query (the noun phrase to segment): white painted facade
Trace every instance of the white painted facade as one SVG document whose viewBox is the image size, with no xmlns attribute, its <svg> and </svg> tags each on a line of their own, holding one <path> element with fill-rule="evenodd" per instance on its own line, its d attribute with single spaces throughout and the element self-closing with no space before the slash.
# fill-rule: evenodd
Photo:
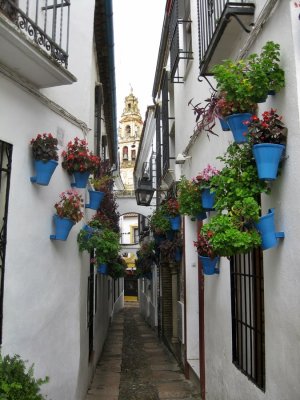
<svg viewBox="0 0 300 400">
<path fill-rule="evenodd" d="M 59 139 L 59 155 L 69 142 L 76 137 L 88 139 L 90 149 L 94 150 L 94 98 L 95 84 L 100 80 L 96 58 L 93 26 L 95 1 L 74 1 L 71 7 L 71 14 L 69 71 L 76 76 L 77 81 L 74 85 L 37 90 L 12 73 L 10 79 L 4 69 L 0 69 L 0 140 L 13 145 L 13 151 L 7 226 L 7 239 L 5 265 L 2 354 L 18 354 L 30 364 L 34 363 L 35 375 L 39 377 L 49 376 L 50 382 L 42 387 L 43 393 L 53 400 L 83 400 L 103 346 L 110 320 L 123 305 L 123 283 L 114 289 L 112 279 L 95 273 L 97 301 L 94 305 L 94 340 L 92 357 L 89 361 L 89 333 L 87 322 L 88 277 L 91 272 L 88 253 L 79 254 L 76 236 L 82 226 L 94 214 L 86 209 L 84 220 L 73 226 L 67 241 L 52 241 L 49 237 L 53 230 L 52 219 L 60 193 L 70 188 L 71 178 L 61 166 L 61 158 L 48 187 L 30 183 L 30 177 L 34 175 L 33 163 L 29 141 L 39 133 L 50 132 Z M 87 189 L 78 189 L 87 202 L 88 198 Z"/>
<path fill-rule="evenodd" d="M 263 45 L 269 40 L 279 43 L 281 48 L 281 65 L 285 72 L 286 86 L 277 95 L 268 97 L 266 103 L 259 104 L 258 114 L 273 107 L 277 109 L 288 128 L 287 155 L 281 175 L 272 185 L 271 196 L 262 195 L 262 214 L 266 214 L 269 208 L 275 207 L 277 231 L 285 231 L 285 239 L 279 243 L 277 247 L 263 252 L 264 287 L 265 349 L 265 390 L 261 390 L 242 373 L 232 362 L 231 292 L 229 260 L 221 258 L 219 275 L 205 276 L 204 318 L 205 354 L 205 388 L 206 400 L 258 400 L 298 400 L 300 389 L 300 349 L 299 345 L 300 315 L 298 311 L 300 300 L 299 248 L 297 241 L 300 233 L 298 222 L 300 194 L 299 161 L 300 138 L 299 109 L 300 88 L 299 83 L 299 66 L 300 2 L 291 1 L 257 0 L 254 18 L 254 27 L 251 33 L 247 34 L 241 30 L 240 37 L 235 38 L 238 45 L 231 49 L 229 41 L 227 58 L 235 58 L 241 54 L 259 53 Z M 214 127 L 219 136 L 202 134 L 192 141 L 195 119 L 192 109 L 188 105 L 189 100 L 193 98 L 195 103 L 203 102 L 209 95 L 209 86 L 205 80 L 198 82 L 199 70 L 197 13 L 197 0 L 190 0 L 193 60 L 189 61 L 187 68 L 183 68 L 184 74 L 184 83 L 171 85 L 170 116 L 175 118 L 175 128 L 174 151 L 171 146 L 171 158 L 183 153 L 191 157 L 181 165 L 176 165 L 176 179 L 183 175 L 190 179 L 209 164 L 222 167 L 217 157 L 224 154 L 229 144 L 233 141 L 231 132 L 222 132 L 219 126 Z M 185 217 L 185 267 L 186 362 L 199 378 L 200 374 L 199 362 L 199 325 L 198 258 L 192 241 L 196 239 L 196 223 Z M 214 87 L 214 78 L 208 77 Z"/>
</svg>

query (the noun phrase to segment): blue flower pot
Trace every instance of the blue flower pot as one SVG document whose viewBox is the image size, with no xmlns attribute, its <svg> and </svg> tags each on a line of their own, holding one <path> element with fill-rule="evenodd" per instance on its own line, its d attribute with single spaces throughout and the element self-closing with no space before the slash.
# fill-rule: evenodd
<svg viewBox="0 0 300 400">
<path fill-rule="evenodd" d="M 216 268 L 216 266 L 219 260 L 219 257 L 215 257 L 213 260 L 209 257 L 200 256 L 199 254 L 199 259 L 201 260 L 202 266 L 203 271 L 204 275 L 209 275 L 218 274 L 219 272 L 219 268 Z"/>
<path fill-rule="evenodd" d="M 97 272 L 103 275 L 107 275 L 108 273 L 108 265 L 106 263 L 102 263 L 98 265 Z"/>
<path fill-rule="evenodd" d="M 50 239 L 55 240 L 59 240 L 66 241 L 70 232 L 71 229 L 75 223 L 74 221 L 68 218 L 62 218 L 57 215 L 54 215 L 53 220 L 54 218 L 55 229 L 55 233 L 54 235 L 50 235 Z"/>
<path fill-rule="evenodd" d="M 90 203 L 85 205 L 86 208 L 90 208 L 97 211 L 100 206 L 105 194 L 104 192 L 98 191 L 88 190 L 89 193 Z"/>
<path fill-rule="evenodd" d="M 278 144 L 271 144 L 266 143 L 262 144 L 258 144 L 254 145 L 252 149 L 253 153 L 256 163 L 258 174 L 259 179 L 266 180 L 275 180 L 277 177 L 279 163 L 283 152 L 286 146 Z"/>
<path fill-rule="evenodd" d="M 53 173 L 56 168 L 58 164 L 59 163 L 55 160 L 44 161 L 40 160 L 35 160 L 34 163 L 36 174 L 36 176 L 30 177 L 31 182 L 34 183 L 41 185 L 47 186 L 49 183 Z"/>
<path fill-rule="evenodd" d="M 90 239 L 95 231 L 96 230 L 88 225 L 84 225 L 84 227 L 82 228 L 86 233 L 85 238 L 86 240 Z"/>
<path fill-rule="evenodd" d="M 203 209 L 208 210 L 206 211 L 213 210 L 214 210 L 215 196 L 215 192 L 210 192 L 210 191 L 209 187 L 208 189 L 203 189 L 201 193 L 202 205 Z"/>
<path fill-rule="evenodd" d="M 71 183 L 72 188 L 73 187 L 80 188 L 86 188 L 90 173 L 91 172 L 87 171 L 85 172 L 74 172 L 73 174 L 75 183 Z"/>
<path fill-rule="evenodd" d="M 223 131 L 230 131 L 230 128 L 226 120 L 222 118 L 219 118 L 220 124 Z"/>
<path fill-rule="evenodd" d="M 262 250 L 266 250 L 273 247 L 276 247 L 278 243 L 278 238 L 284 238 L 284 232 L 276 232 L 275 229 L 275 212 L 274 208 L 270 209 L 269 208 L 268 214 L 265 215 L 261 217 L 256 225 L 256 227 L 259 232 L 261 236 L 262 242 L 261 246 Z"/>
<path fill-rule="evenodd" d="M 180 230 L 181 222 L 181 216 L 180 215 L 173 217 L 169 217 L 170 222 L 171 226 L 171 229 L 175 231 L 176 231 Z"/>
<path fill-rule="evenodd" d="M 248 131 L 247 126 L 243 123 L 246 121 L 250 121 L 252 114 L 248 113 L 241 113 L 239 114 L 233 114 L 226 117 L 226 120 L 229 126 L 231 131 L 232 131 L 235 142 L 239 144 L 247 142 L 247 136 L 246 136 Z"/>
</svg>

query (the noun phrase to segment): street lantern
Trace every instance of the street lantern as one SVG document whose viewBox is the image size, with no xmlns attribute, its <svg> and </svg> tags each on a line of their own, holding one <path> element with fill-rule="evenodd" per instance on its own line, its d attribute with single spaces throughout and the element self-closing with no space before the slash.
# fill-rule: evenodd
<svg viewBox="0 0 300 400">
<path fill-rule="evenodd" d="M 137 200 L 137 205 L 148 206 L 150 205 L 155 190 L 152 186 L 152 181 L 150 180 L 139 180 L 139 182 L 136 191 L 135 189 L 136 202 Z"/>
</svg>

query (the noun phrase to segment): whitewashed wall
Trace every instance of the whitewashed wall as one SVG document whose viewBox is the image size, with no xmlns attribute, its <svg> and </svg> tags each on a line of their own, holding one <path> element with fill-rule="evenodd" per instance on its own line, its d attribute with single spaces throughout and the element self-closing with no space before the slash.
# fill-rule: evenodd
<svg viewBox="0 0 300 400">
<path fill-rule="evenodd" d="M 79 253 L 76 239 L 81 226 L 93 215 L 89 209 L 84 220 L 73 227 L 66 242 L 52 241 L 48 237 L 53 232 L 52 217 L 55 211 L 54 205 L 62 191 L 70 188 L 70 177 L 59 163 L 49 185 L 45 187 L 34 185 L 30 182 L 30 176 L 34 175 L 33 163 L 29 141 L 39 133 L 49 132 L 60 137 L 59 155 L 70 139 L 75 137 L 84 138 L 84 134 L 78 126 L 54 112 L 35 97 L 24 91 L 13 82 L 0 75 L 0 140 L 13 144 L 13 155 L 8 216 L 5 277 L 3 337 L 2 353 L 19 354 L 30 363 L 34 363 L 36 376 L 42 377 L 46 375 L 50 376 L 50 382 L 43 386 L 43 392 L 53 400 L 82 400 L 86 394 L 87 388 L 104 342 L 112 313 L 123 307 L 123 297 L 122 292 L 115 305 L 112 293 L 112 280 L 107 277 L 98 277 L 97 309 L 94 323 L 94 352 L 91 363 L 88 358 L 87 299 L 87 283 L 89 272 L 89 255 Z M 94 1 L 81 2 L 77 0 L 71 5 L 70 60 L 69 68 L 76 76 L 79 82 L 68 87 L 62 87 L 43 90 L 43 94 L 48 96 L 89 127 L 94 127 L 94 88 L 97 77 L 93 43 L 93 21 Z M 94 131 L 87 135 L 92 149 Z M 79 189 L 82 194 L 86 196 L 85 190 Z"/>
<path fill-rule="evenodd" d="M 249 381 L 232 363 L 231 312 L 229 262 L 225 258 L 221 258 L 221 271 L 219 276 L 205 277 L 205 344 L 206 366 L 206 400 L 238 400 L 242 399 L 291 400 L 299 400 L 300 352 L 299 342 L 300 316 L 298 311 L 300 300 L 299 286 L 300 282 L 299 261 L 300 251 L 297 242 L 299 235 L 299 203 L 300 199 L 299 156 L 300 143 L 299 128 L 299 73 L 299 25 L 300 3 L 292 1 L 280 1 L 270 18 L 261 31 L 249 52 L 259 52 L 266 41 L 272 40 L 281 44 L 281 64 L 286 74 L 286 87 L 274 97 L 269 96 L 267 102 L 259 106 L 259 113 L 272 107 L 278 109 L 289 129 L 286 160 L 281 177 L 272 184 L 272 194 L 262 199 L 263 212 L 267 212 L 269 207 L 276 207 L 276 229 L 285 231 L 286 237 L 277 248 L 264 251 L 264 277 L 266 392 L 262 391 Z M 176 135 L 175 156 L 184 150 L 193 131 L 194 123 L 193 111 L 186 105 L 191 98 L 197 103 L 206 98 L 209 92 L 207 82 L 198 83 L 198 49 L 196 1 L 192 1 L 192 26 L 194 59 L 191 63 L 184 85 L 175 85 L 175 103 Z M 197 290 L 194 280 L 197 275 L 196 269 L 192 266 L 196 259 L 193 247 L 190 242 L 194 236 L 195 228 L 194 223 L 186 222 L 186 263 L 187 275 L 186 302 L 187 324 L 187 352 L 188 360 L 198 356 L 197 340 L 198 336 L 198 308 Z M 217 128 L 218 137 L 211 136 L 209 141 L 205 134 L 197 139 L 189 154 L 193 157 L 181 167 L 181 173 L 191 178 L 209 163 L 218 167 L 220 163 L 214 158 L 224 153 L 232 138 L 230 132 L 222 132 Z M 257 9 L 255 19 L 268 1 L 257 1 Z M 233 56 L 238 55 L 240 49 L 236 48 Z M 291 21 L 291 9 L 294 16 Z M 293 22 L 294 37 L 291 26 Z"/>
</svg>

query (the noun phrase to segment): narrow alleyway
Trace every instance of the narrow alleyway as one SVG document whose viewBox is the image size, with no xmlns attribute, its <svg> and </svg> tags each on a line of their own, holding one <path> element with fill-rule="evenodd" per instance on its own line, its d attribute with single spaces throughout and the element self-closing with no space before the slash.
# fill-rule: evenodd
<svg viewBox="0 0 300 400">
<path fill-rule="evenodd" d="M 200 399 L 200 394 L 184 376 L 181 372 L 175 359 L 159 340 L 151 329 L 144 321 L 140 314 L 137 305 L 129 304 L 115 319 L 110 328 L 107 340 L 105 344 L 102 356 L 98 364 L 94 378 L 85 400 L 177 400 Z"/>
</svg>

